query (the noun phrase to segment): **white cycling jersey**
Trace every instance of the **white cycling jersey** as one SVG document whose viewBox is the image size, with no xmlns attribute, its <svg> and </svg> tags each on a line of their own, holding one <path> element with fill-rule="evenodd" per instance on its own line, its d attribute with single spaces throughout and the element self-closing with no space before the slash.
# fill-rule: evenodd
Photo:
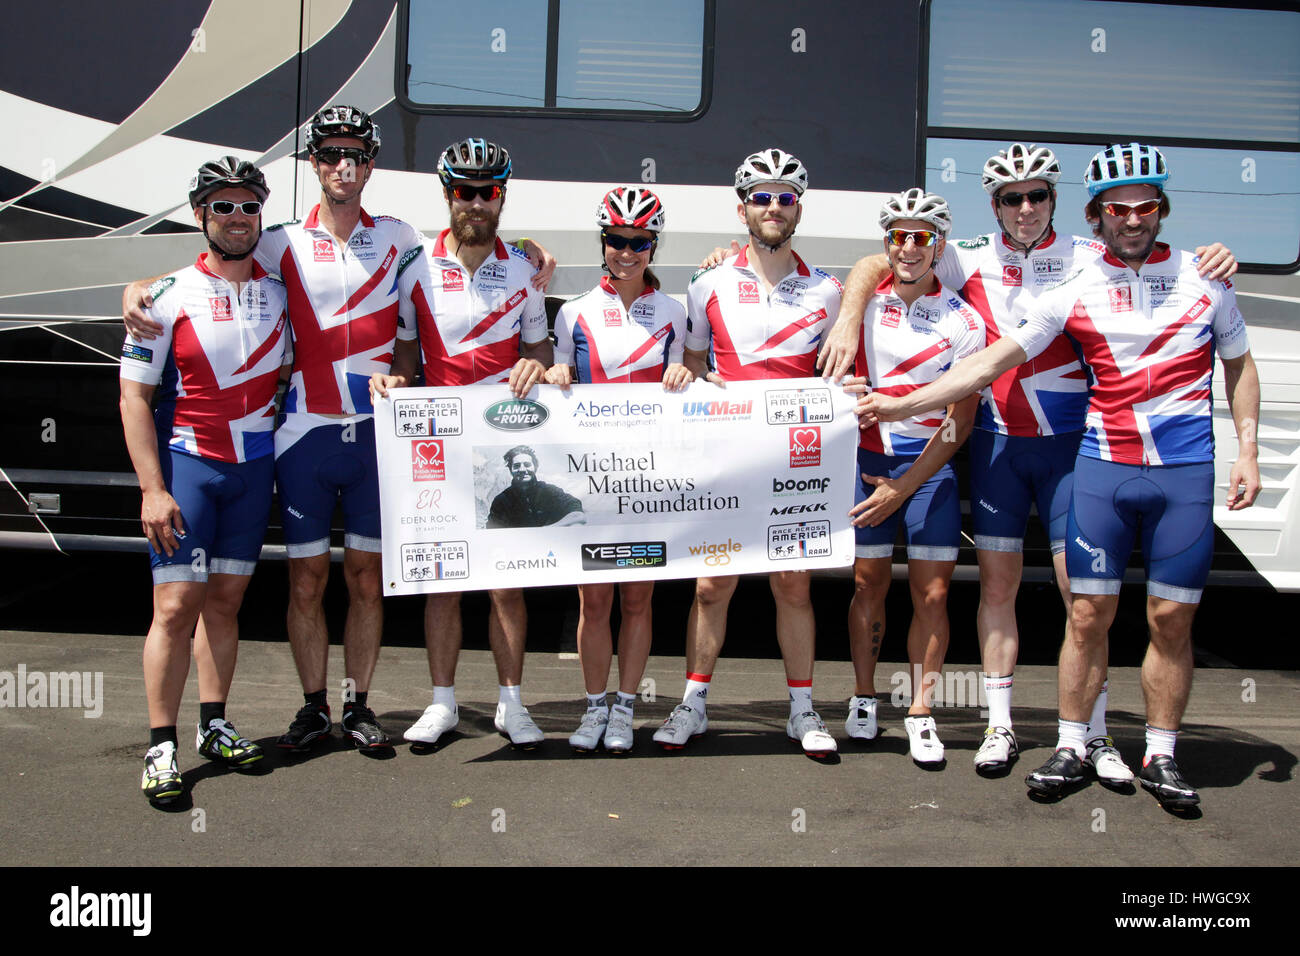
<svg viewBox="0 0 1300 956">
<path fill-rule="evenodd" d="M 577 370 L 577 381 L 585 383 L 624 382 L 660 382 L 669 364 L 682 362 L 686 319 L 685 307 L 669 296 L 648 286 L 628 310 L 624 308 L 621 297 L 607 277 L 602 277 L 598 286 L 583 296 L 569 301 L 560 309 L 555 322 L 555 364 L 573 365 Z"/>
<path fill-rule="evenodd" d="M 984 318 L 989 345 L 1014 328 L 1033 301 L 1079 266 L 1095 261 L 1105 250 L 1104 244 L 1094 239 L 1058 235 L 1052 232 L 1027 253 L 1010 246 L 1001 232 L 949 243 L 934 270 L 942 283 L 955 291 Z M 1017 369 L 1009 370 L 984 389 L 975 428 L 1018 436 L 1052 435 L 1083 430 L 1089 382 L 1073 343 L 1063 335 Z"/>
<path fill-rule="evenodd" d="M 236 287 L 207 268 L 204 253 L 194 265 L 160 278 L 149 290 L 154 302 L 146 314 L 164 328 L 156 339 L 138 344 L 128 334 L 122 349 L 120 378 L 160 387 L 157 401 L 164 410 L 174 402 L 169 446 L 189 454 L 227 462 L 243 462 L 271 454 L 275 417 L 274 400 L 287 339 L 287 310 L 284 284 L 254 263 L 252 279 Z"/>
<path fill-rule="evenodd" d="M 390 371 L 398 328 L 397 265 L 402 255 L 422 244 L 420 232 L 399 219 L 362 213 L 347 243 L 340 243 L 319 223 L 319 205 L 311 210 L 305 221 L 266 228 L 255 251 L 257 263 L 282 277 L 288 294 L 294 368 L 283 407 L 286 414 L 363 417 L 373 414 L 368 388 L 370 375 Z"/>
<path fill-rule="evenodd" d="M 1193 255 L 1159 243 L 1138 273 L 1109 254 L 1077 269 L 1059 286 L 1042 295 L 1027 312 L 1021 325 L 1007 332 L 1031 357 L 1041 353 L 1063 332 L 1078 344 L 1094 380 L 1080 456 L 1137 465 L 1166 465 L 1213 461 L 1211 382 L 1215 349 L 1225 358 L 1238 358 L 1249 350 L 1244 320 L 1238 309 L 1231 283 L 1201 279 Z"/>
<path fill-rule="evenodd" d="M 891 396 L 903 396 L 935 380 L 957 361 L 985 348 L 985 326 L 976 311 L 940 283 L 934 292 L 918 297 L 910 307 L 894 292 L 894 276 L 889 274 L 875 291 L 864 318 L 856 362 L 859 374 L 865 375 L 872 391 Z M 894 422 L 878 422 L 860 431 L 860 448 L 890 455 L 918 456 L 945 419 L 942 413 L 929 413 Z"/>
<path fill-rule="evenodd" d="M 531 285 L 536 270 L 523 252 L 496 239 L 494 250 L 472 275 L 447 248 L 446 238 L 450 230 L 444 230 L 429 247 L 403 256 L 399 269 L 401 338 L 419 338 L 426 386 L 443 386 L 505 381 L 520 356 L 520 340 L 531 345 L 548 338 L 544 294 Z"/>
<path fill-rule="evenodd" d="M 688 287 L 686 348 L 701 352 L 710 348 L 717 373 L 728 380 L 810 377 L 818 375 L 815 364 L 822 336 L 838 317 L 843 288 L 836 278 L 820 269 L 810 268 L 795 254 L 796 269 L 766 292 L 760 279 L 748 264 L 749 246 L 714 267 L 696 273 Z"/>
</svg>

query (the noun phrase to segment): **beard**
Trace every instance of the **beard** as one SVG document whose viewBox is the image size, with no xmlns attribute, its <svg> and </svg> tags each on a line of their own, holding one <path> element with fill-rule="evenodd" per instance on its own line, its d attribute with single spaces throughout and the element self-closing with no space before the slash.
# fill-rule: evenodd
<svg viewBox="0 0 1300 956">
<path fill-rule="evenodd" d="M 499 213 L 484 209 L 481 214 L 486 218 L 477 221 L 470 218 L 469 210 L 466 210 L 452 215 L 451 232 L 456 241 L 462 245 L 477 246 L 489 244 L 495 239 L 499 220 Z"/>
<path fill-rule="evenodd" d="M 1110 254 L 1123 261 L 1132 260 L 1146 260 L 1153 250 L 1161 225 L 1159 219 L 1149 225 L 1144 218 L 1142 231 L 1136 234 L 1124 235 L 1125 226 L 1121 223 L 1113 227 L 1103 221 L 1102 237 Z"/>
<path fill-rule="evenodd" d="M 763 220 L 761 210 L 757 218 L 747 218 L 747 224 L 751 240 L 762 249 L 773 253 L 789 242 L 795 231 L 797 223 L 793 221 L 786 222 L 768 221 Z"/>
</svg>

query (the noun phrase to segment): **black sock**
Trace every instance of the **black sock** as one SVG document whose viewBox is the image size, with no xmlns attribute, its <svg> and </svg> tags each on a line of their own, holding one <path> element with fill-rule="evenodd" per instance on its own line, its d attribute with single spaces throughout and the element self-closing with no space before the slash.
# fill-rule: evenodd
<svg viewBox="0 0 1300 956">
<path fill-rule="evenodd" d="M 345 701 L 344 706 L 345 711 L 350 709 L 355 706 L 365 707 L 367 703 L 368 693 L 359 691 L 354 693 L 354 701 Z"/>
<path fill-rule="evenodd" d="M 177 744 L 177 730 L 175 724 L 170 726 L 154 727 L 150 728 L 150 740 L 149 745 L 151 748 L 159 745 L 164 742 L 170 741 L 175 747 Z"/>
<path fill-rule="evenodd" d="M 322 708 L 327 708 L 327 692 L 324 688 L 318 691 L 310 693 L 304 693 L 304 697 L 306 704 Z"/>
<path fill-rule="evenodd" d="M 216 702 L 200 702 L 200 712 L 199 721 L 200 727 L 206 731 L 212 719 L 225 719 L 225 701 L 218 701 Z"/>
</svg>

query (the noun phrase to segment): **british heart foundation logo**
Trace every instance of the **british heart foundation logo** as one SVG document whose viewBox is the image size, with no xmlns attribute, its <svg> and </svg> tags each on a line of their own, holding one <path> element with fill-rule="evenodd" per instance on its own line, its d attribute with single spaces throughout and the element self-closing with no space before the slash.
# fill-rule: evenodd
<svg viewBox="0 0 1300 956">
<path fill-rule="evenodd" d="M 443 453 L 443 442 L 439 440 L 418 440 L 412 442 L 413 481 L 441 481 L 445 479 L 445 469 Z"/>
<path fill-rule="evenodd" d="M 790 468 L 820 466 L 821 436 L 820 426 L 789 428 Z"/>
</svg>

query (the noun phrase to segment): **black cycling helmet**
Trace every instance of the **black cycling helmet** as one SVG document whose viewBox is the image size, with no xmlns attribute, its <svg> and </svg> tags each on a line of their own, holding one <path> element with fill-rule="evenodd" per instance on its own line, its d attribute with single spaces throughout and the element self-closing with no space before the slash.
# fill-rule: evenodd
<svg viewBox="0 0 1300 956">
<path fill-rule="evenodd" d="M 228 155 L 217 160 L 204 163 L 190 182 L 189 200 L 192 208 L 197 208 L 201 201 L 213 192 L 226 188 L 245 188 L 253 192 L 261 202 L 265 202 L 269 194 L 269 188 L 262 172 L 252 163 Z"/>
<path fill-rule="evenodd" d="M 307 146 L 309 154 L 314 154 L 326 138 L 340 136 L 357 138 L 363 142 L 371 160 L 376 158 L 381 146 L 381 133 L 379 127 L 366 112 L 352 106 L 334 105 L 321 110 L 315 114 L 308 125 Z"/>
<path fill-rule="evenodd" d="M 454 143 L 446 148 L 438 161 L 437 170 L 440 179 L 444 186 L 449 187 L 457 180 L 491 180 L 504 184 L 509 180 L 512 168 L 510 155 L 504 147 L 481 138 L 471 138 Z"/>
</svg>

